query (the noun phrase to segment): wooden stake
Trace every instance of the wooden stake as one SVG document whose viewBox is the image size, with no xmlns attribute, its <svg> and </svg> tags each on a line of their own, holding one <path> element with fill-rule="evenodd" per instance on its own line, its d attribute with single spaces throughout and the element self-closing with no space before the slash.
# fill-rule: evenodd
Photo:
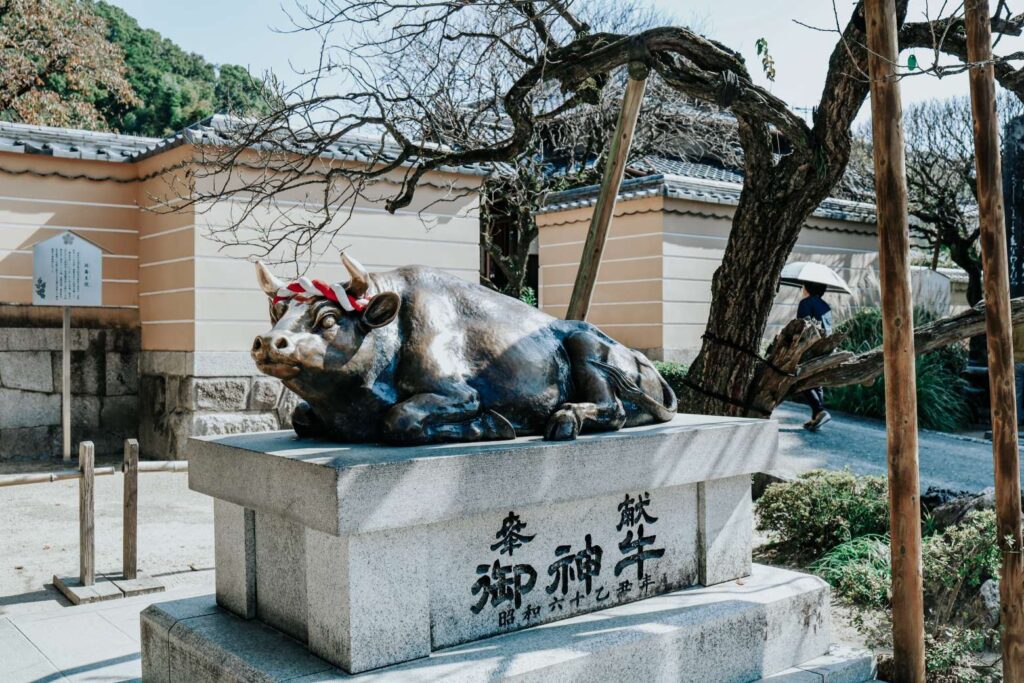
<svg viewBox="0 0 1024 683">
<path fill-rule="evenodd" d="M 124 444 L 123 521 L 122 574 L 124 579 L 137 579 L 138 486 L 139 460 L 139 445 L 137 439 L 126 439 Z"/>
<path fill-rule="evenodd" d="M 1021 553 L 1022 545 L 1019 461 L 1007 246 L 1006 241 L 999 133 L 992 61 L 990 13 L 988 0 L 965 0 L 965 23 L 969 63 L 984 65 L 970 69 L 969 78 L 973 114 L 981 247 L 982 251 L 995 479 L 998 538 L 1002 556 L 1000 587 L 1003 679 L 1007 681 L 1024 681 L 1024 565 Z"/>
<path fill-rule="evenodd" d="M 62 453 L 63 461 L 68 464 L 71 460 L 71 331 L 71 307 L 64 306 L 62 312 Z"/>
<path fill-rule="evenodd" d="M 79 465 L 82 475 L 79 481 L 79 514 L 80 536 L 80 581 L 82 586 L 92 586 L 95 582 L 95 542 L 94 535 L 95 531 L 94 520 L 95 509 L 94 502 L 94 444 L 89 441 L 82 441 L 79 447 Z"/>
<path fill-rule="evenodd" d="M 574 286 L 565 319 L 585 320 L 588 313 L 609 228 L 645 90 L 648 67 L 640 61 L 629 65 L 629 76 L 615 133 L 612 140 L 607 164 L 589 228 Z"/>
<path fill-rule="evenodd" d="M 917 428 L 917 404 L 909 250 L 909 234 L 901 103 L 899 83 L 895 76 L 898 30 L 894 0 L 867 0 L 865 4 L 868 40 L 876 198 L 880 247 L 879 256 L 883 317 L 883 340 L 890 508 L 894 661 L 896 683 L 925 681 L 924 632 Z"/>
</svg>

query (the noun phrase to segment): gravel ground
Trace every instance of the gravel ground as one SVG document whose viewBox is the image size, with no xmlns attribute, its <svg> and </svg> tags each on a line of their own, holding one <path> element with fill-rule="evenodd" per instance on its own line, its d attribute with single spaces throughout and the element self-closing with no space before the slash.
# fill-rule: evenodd
<svg viewBox="0 0 1024 683">
<path fill-rule="evenodd" d="M 0 614 L 41 610 L 69 603 L 50 585 L 54 574 L 73 576 L 78 574 L 77 480 L 0 488 L 0 596 Z M 213 589 L 213 549 L 212 498 L 189 491 L 185 473 L 142 473 L 139 480 L 139 571 L 158 577 L 169 588 L 208 584 Z M 122 534 L 122 475 L 96 478 L 96 565 L 98 574 L 120 573 Z M 14 469 L 27 470 L 25 466 L 5 467 L 0 471 L 10 474 Z M 34 471 L 61 467 L 35 465 Z"/>
</svg>

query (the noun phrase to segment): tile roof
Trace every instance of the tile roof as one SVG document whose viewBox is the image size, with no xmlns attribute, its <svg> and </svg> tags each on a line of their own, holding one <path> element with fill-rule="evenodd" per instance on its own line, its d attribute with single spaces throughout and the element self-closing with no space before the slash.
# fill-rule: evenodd
<svg viewBox="0 0 1024 683">
<path fill-rule="evenodd" d="M 119 162 L 134 162 L 160 154 L 185 144 L 201 145 L 222 144 L 229 140 L 224 134 L 237 124 L 237 119 L 221 114 L 216 114 L 164 138 L 154 138 L 4 122 L 0 122 L 0 152 L 32 154 L 68 158 L 89 159 Z M 331 159 L 365 161 L 381 158 L 388 160 L 396 158 L 399 152 L 399 146 L 368 136 L 348 136 L 320 156 Z M 467 164 L 456 167 L 442 167 L 438 170 L 486 176 L 491 170 L 483 164 Z"/>
<path fill-rule="evenodd" d="M 113 162 L 132 162 L 142 150 L 157 143 L 160 139 L 99 132 L 4 122 L 0 122 L 0 152 L 20 153 L 67 158 L 97 160 Z"/>
<path fill-rule="evenodd" d="M 647 157 L 640 163 L 630 166 L 642 172 L 647 167 L 643 164 L 650 164 L 650 168 L 671 169 L 680 173 L 657 172 L 642 177 L 623 180 L 618 196 L 619 200 L 637 199 L 642 197 L 659 196 L 713 204 L 737 206 L 742 186 L 742 178 L 740 174 L 711 165 Z M 848 222 L 871 224 L 877 222 L 874 204 L 838 199 L 828 198 L 814 211 L 813 216 Z M 539 213 L 547 213 L 590 206 L 596 202 L 599 186 L 593 185 L 550 194 Z"/>
</svg>

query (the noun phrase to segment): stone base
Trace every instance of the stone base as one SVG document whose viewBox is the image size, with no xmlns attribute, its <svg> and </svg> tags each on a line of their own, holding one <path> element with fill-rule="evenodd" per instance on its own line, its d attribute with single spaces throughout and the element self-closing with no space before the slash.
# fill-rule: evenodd
<svg viewBox="0 0 1024 683">
<path fill-rule="evenodd" d="M 113 577 L 98 577 L 94 584 L 89 586 L 83 586 L 78 577 L 53 577 L 53 585 L 70 601 L 76 605 L 161 592 L 165 591 L 165 586 L 158 580 L 140 573 L 136 579 L 125 579 L 119 576 Z"/>
<path fill-rule="evenodd" d="M 130 597 L 161 592 L 165 591 L 166 587 L 158 580 L 145 574 L 139 573 L 135 579 L 126 579 L 119 577 L 111 578 L 111 582 L 121 591 L 124 597 Z"/>
<path fill-rule="evenodd" d="M 79 577 L 61 577 L 53 575 L 53 585 L 74 605 L 85 604 L 107 600 L 123 598 L 123 594 L 113 582 L 99 577 L 94 584 L 87 586 L 82 585 Z"/>
<path fill-rule="evenodd" d="M 153 605 L 142 613 L 143 679 L 148 682 L 238 680 L 261 681 L 372 681 L 376 683 L 430 681 L 540 681 L 627 680 L 720 683 L 756 681 L 768 677 L 776 683 L 809 680 L 850 681 L 860 683 L 872 677 L 871 660 L 862 653 L 829 652 L 829 588 L 819 578 L 755 564 L 751 577 L 711 587 L 683 590 L 435 652 L 428 657 L 351 676 L 312 654 L 304 645 L 257 620 L 244 620 L 217 606 L 213 595 Z"/>
</svg>

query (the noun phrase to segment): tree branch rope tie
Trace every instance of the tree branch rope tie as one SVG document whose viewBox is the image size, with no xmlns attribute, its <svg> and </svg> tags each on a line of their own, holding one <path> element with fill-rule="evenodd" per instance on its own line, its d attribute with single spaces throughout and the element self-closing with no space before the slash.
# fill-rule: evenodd
<svg viewBox="0 0 1024 683">
<path fill-rule="evenodd" d="M 754 351 L 728 339 L 719 336 L 707 330 L 701 337 L 712 343 L 727 347 L 747 355 L 764 364 L 769 368 L 780 375 L 793 378 L 797 377 L 796 373 L 787 371 L 777 366 L 773 362 Z"/>
<path fill-rule="evenodd" d="M 681 382 L 689 388 L 700 393 L 724 403 L 738 407 L 748 412 L 752 411 L 760 414 L 766 417 L 770 417 L 772 412 L 750 404 L 702 387 L 688 378 L 684 377 Z"/>
</svg>

